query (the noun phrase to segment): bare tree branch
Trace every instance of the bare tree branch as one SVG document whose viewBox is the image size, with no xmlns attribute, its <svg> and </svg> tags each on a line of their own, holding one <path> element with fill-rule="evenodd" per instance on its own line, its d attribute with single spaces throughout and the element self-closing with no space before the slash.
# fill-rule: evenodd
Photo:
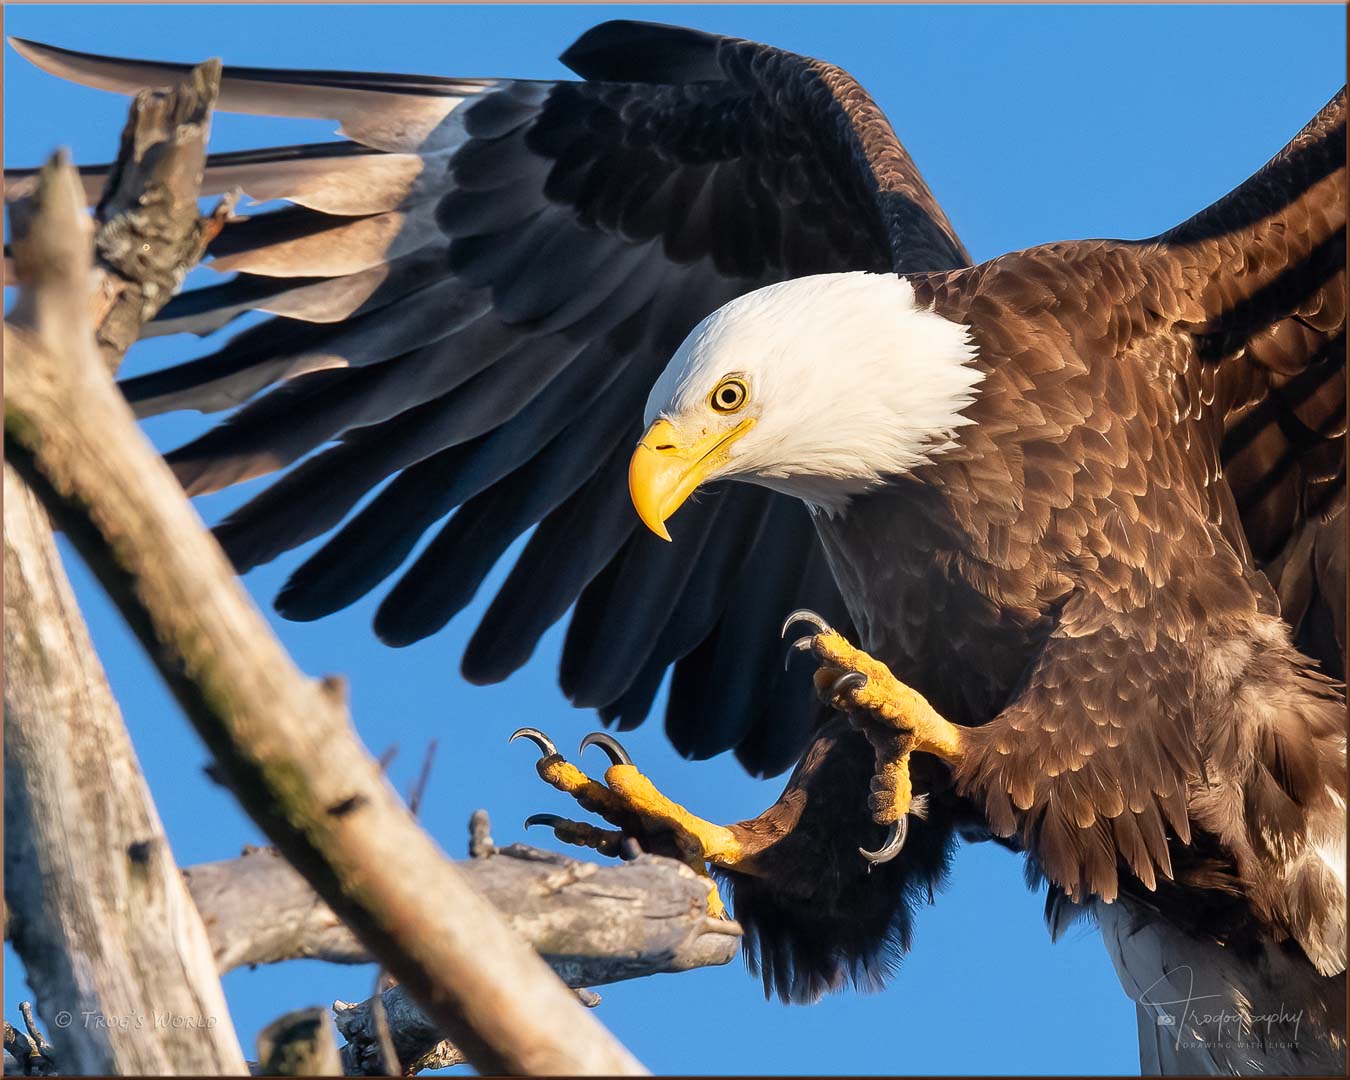
<svg viewBox="0 0 1350 1080">
<path fill-rule="evenodd" d="M 327 1010 L 317 1007 L 294 1011 L 279 1018 L 263 1029 L 258 1038 L 258 1074 L 270 1076 L 329 1076 L 343 1074 L 343 1067 L 334 1036 L 334 1025 Z"/>
<path fill-rule="evenodd" d="M 706 882 L 677 860 L 651 855 L 620 864 L 599 865 L 518 844 L 495 850 L 483 842 L 489 825 L 484 811 L 476 811 L 471 821 L 471 848 L 480 854 L 457 864 L 470 883 L 503 913 L 513 930 L 537 949 L 561 977 L 583 994 L 583 987 L 730 962 L 739 946 L 739 925 L 706 915 Z M 188 868 L 183 873 L 205 924 L 222 974 L 236 967 L 306 957 L 351 964 L 371 962 L 372 957 L 292 867 L 272 848 L 251 848 L 240 858 Z M 406 1072 L 457 1064 L 466 1058 L 400 986 L 382 994 L 395 1054 Z M 335 1020 L 347 1043 L 340 1050 L 348 1074 L 382 1075 L 374 999 L 358 1004 L 334 1003 Z"/>
<path fill-rule="evenodd" d="M 485 812 L 476 811 L 471 821 L 471 848 L 483 853 L 460 865 L 476 886 L 504 912 L 514 928 L 533 944 L 590 1008 L 601 999 L 585 987 L 653 974 L 727 963 L 735 956 L 740 930 L 738 924 L 706 915 L 706 882 L 678 860 L 646 855 L 627 863 L 599 866 L 519 844 L 495 851 L 483 843 L 489 826 Z M 386 1015 L 395 1051 L 407 1074 L 459 1064 L 466 1060 L 462 1052 L 399 985 L 375 998 L 358 1004 L 339 1001 L 332 1005 L 337 1026 L 347 1043 L 341 1049 L 344 1070 L 350 1075 L 382 1075 L 379 1041 L 379 1015 Z"/>
<path fill-rule="evenodd" d="M 386 976 L 382 968 L 375 981 L 375 993 L 369 1001 L 370 1005 L 371 1028 L 373 1033 L 372 1043 L 379 1074 L 388 1076 L 403 1075 L 403 1070 L 400 1063 L 400 1057 L 395 1047 L 387 1013 L 384 1007 L 382 988 L 386 982 Z"/>
<path fill-rule="evenodd" d="M 20 1012 L 25 1024 L 26 1031 L 33 1045 L 41 1056 L 54 1064 L 53 1048 L 37 1025 L 32 1005 L 27 1000 L 19 1003 Z"/>
<path fill-rule="evenodd" d="M 42 508 L 7 463 L 5 470 L 5 705 L 7 720 L 5 767 L 5 889 L 12 935 L 49 1026 L 65 1010 L 62 1052 L 67 1070 L 81 1072 L 242 1072 L 244 1067 L 204 930 L 182 883 L 116 706 L 63 572 Z M 68 167 L 52 167 L 40 179 L 33 195 L 12 206 L 14 252 L 25 286 L 14 317 L 61 351 L 107 378 L 90 329 L 89 225 Z M 152 1014 L 188 1018 L 207 1026 L 163 1028 L 148 1022 Z M 7 376 L 12 379 L 23 358 L 6 352 Z"/>
<path fill-rule="evenodd" d="M 24 291 L 16 318 L 42 332 L 76 328 L 86 304 L 96 317 L 98 343 L 106 363 L 114 369 L 144 320 L 151 318 L 198 259 L 233 203 L 229 200 L 209 219 L 198 218 L 197 199 L 210 111 L 219 79 L 219 64 L 213 61 L 197 69 L 177 92 L 145 91 L 135 100 L 122 141 L 122 151 L 98 206 L 97 255 L 92 301 L 59 284 L 82 253 L 69 247 L 70 236 L 47 234 L 44 260 L 18 259 L 24 279 L 47 287 Z M 559 952 L 546 958 L 569 980 L 596 983 L 729 961 L 735 953 L 738 926 L 706 918 L 702 900 L 707 888 L 679 863 L 657 859 L 624 867 L 599 867 L 517 846 L 500 853 L 517 867 L 481 860 L 493 851 L 485 814 L 475 815 L 470 848 L 477 861 L 461 864 L 476 886 L 507 911 L 511 926 L 533 944 L 543 936 Z M 255 849 L 240 859 L 188 869 L 183 873 L 205 922 L 219 972 L 238 966 L 309 956 L 347 963 L 369 962 L 373 957 L 299 875 L 271 849 Z M 391 992 L 393 1037 L 418 1067 L 438 1067 L 466 1059 L 399 986 Z M 353 1008 L 347 1024 L 362 1045 L 344 1047 L 344 1057 L 362 1058 L 362 1071 L 372 1071 L 371 1049 L 383 1014 L 371 1000 Z M 41 173 L 10 187 L 19 229 L 50 222 L 30 214 Z M 409 800 L 414 813 L 426 780 L 434 743 Z M 519 899 L 528 895 L 536 910 L 520 910 Z M 85 659 L 101 672 L 91 650 Z"/>
<path fill-rule="evenodd" d="M 5 695 L 13 749 L 21 745 L 24 717 L 39 717 L 47 727 L 64 722 L 70 729 L 66 745 L 50 744 L 62 759 L 71 746 L 101 747 L 106 760 L 93 762 L 87 752 L 74 762 L 85 790 L 78 793 L 103 828 L 86 832 L 89 847 L 71 851 L 59 836 L 56 864 L 79 870 L 77 888 L 86 887 L 105 911 L 130 912 L 141 924 L 125 948 L 139 947 L 147 916 L 153 942 L 163 939 L 162 911 L 125 902 L 125 883 L 110 895 L 103 891 L 105 877 L 86 872 L 117 850 L 142 861 L 158 849 L 155 869 L 174 909 L 188 908 L 116 706 L 51 542 L 45 511 L 13 473 L 6 469 L 6 649 L 11 665 Z M 197 70 L 182 92 L 146 92 L 137 99 L 123 137 L 124 148 L 107 201 L 115 207 L 96 234 L 96 244 L 115 250 L 137 237 L 206 237 L 214 222 L 199 219 L 195 197 L 205 150 L 209 112 L 218 85 L 219 63 Z M 85 307 L 94 310 L 101 332 L 108 323 L 134 329 L 167 299 L 166 291 L 154 303 L 155 284 L 143 288 L 133 275 L 155 259 L 130 260 L 124 273 L 105 263 L 95 274 L 92 292 L 87 279 L 62 281 L 88 258 L 66 248 L 67 239 L 80 240 L 85 221 L 66 238 L 50 228 L 53 219 L 42 203 L 62 195 L 49 184 L 41 191 L 37 174 L 5 192 L 13 207 L 18 260 L 25 277 L 42 286 L 29 291 L 13 318 L 41 326 L 49 336 L 69 335 L 66 347 L 74 351 L 92 344 L 80 334 Z M 63 1041 L 88 1050 L 81 1037 L 90 1028 L 96 1041 L 120 1041 L 120 1033 L 150 1020 L 188 1017 L 183 1010 L 151 1009 L 179 998 L 172 972 L 182 966 L 194 980 L 216 982 L 200 944 L 175 957 L 175 936 L 132 967 L 152 974 L 167 962 L 167 984 L 162 995 L 153 979 L 143 979 L 134 997 L 97 1009 L 90 1000 L 45 1000 L 48 1013 L 66 1003 L 65 1017 L 81 1029 Z M 6 1050 L 26 1051 L 20 1072 L 54 1073 L 55 1056 L 24 1001 L 20 1006 L 29 1035 L 25 1036 L 6 1024 Z M 25 946 L 49 913 L 39 910 L 39 917 L 15 928 L 35 985 L 62 983 L 45 977 L 44 961 L 64 961 L 63 948 L 43 941 L 38 960 Z M 175 245 L 171 258 L 158 257 L 157 276 L 176 282 L 201 256 L 201 242 Z M 225 1035 L 228 1061 L 240 1061 L 217 985 L 210 1020 Z M 224 1067 L 218 1059 L 199 1055 L 184 1057 L 170 1044 L 167 1068 L 177 1057 L 182 1068 Z M 89 957 L 87 943 L 75 942 L 74 967 L 117 965 L 116 957 Z M 107 839 L 109 820 L 135 822 L 134 839 Z M 112 1052 L 130 1068 L 153 1068 L 154 1055 L 130 1056 Z M 86 942 L 126 937 L 125 928 L 107 924 Z M 10 851 L 29 876 L 43 871 L 20 855 L 24 846 L 11 842 Z M 171 1025 L 167 1040 L 200 1040 L 195 1030 L 179 1036 Z M 122 351 L 110 352 L 104 340 L 104 359 L 115 367 Z M 66 785 L 37 778 L 38 788 L 64 790 Z M 5 823 L 17 829 L 26 816 L 8 813 Z M 25 785 L 12 782 L 10 790 L 17 799 Z M 12 936 L 7 902 L 5 937 Z M 109 791 L 97 806 L 100 783 Z M 69 705 L 59 715 L 52 701 Z M 111 1070 L 105 1059 L 94 1070 Z M 51 650 L 35 655 L 38 644 Z M 148 835 L 140 822 L 154 825 Z"/>
<path fill-rule="evenodd" d="M 95 335 L 106 362 L 114 370 L 144 325 L 166 303 L 188 272 L 199 262 L 209 241 L 217 235 L 235 204 L 235 196 L 226 197 L 209 217 L 199 217 L 197 200 L 205 162 L 211 110 L 218 93 L 221 65 L 216 59 L 195 67 L 178 87 L 142 90 L 134 99 L 122 136 L 119 157 L 109 171 L 97 207 L 95 281 L 89 302 Z M 37 188 L 40 174 L 23 175 L 23 169 L 7 173 L 6 201 L 18 203 L 30 198 Z M 15 281 L 25 271 L 6 260 L 7 281 Z M 102 182 L 102 168 L 83 183 Z"/>
<path fill-rule="evenodd" d="M 379 1045 L 380 1015 L 385 1016 L 395 1052 L 403 1065 L 404 1076 L 427 1070 L 442 1069 L 466 1062 L 467 1058 L 400 986 L 395 986 L 360 1004 L 341 1001 L 333 1002 L 333 1013 L 337 1028 L 346 1041 L 340 1051 L 344 1072 L 348 1075 L 386 1075 Z M 584 1007 L 593 1008 L 600 1004 L 600 995 L 579 987 L 575 992 Z"/>
<path fill-rule="evenodd" d="M 150 653 L 246 809 L 315 888 L 483 1072 L 634 1073 L 641 1067 L 585 1009 L 421 830 L 355 736 L 340 693 L 299 673 L 245 593 L 220 549 L 201 525 L 166 465 L 141 434 L 106 370 L 83 349 L 69 354 L 50 347 L 38 322 L 29 330 L 6 326 L 5 447 L 11 459 L 94 570 Z M 53 226 L 65 246 L 57 251 L 69 269 L 81 270 L 79 216 L 73 198 Z M 73 192 L 77 180 L 66 166 L 52 169 Z M 30 275 L 23 281 L 31 300 L 36 282 Z"/>
<path fill-rule="evenodd" d="M 468 1059 L 454 1043 L 445 1039 L 441 1030 L 400 986 L 394 986 L 376 997 L 358 1004 L 340 1001 L 333 1002 L 333 1012 L 338 1032 L 346 1040 L 340 1052 L 345 1075 L 385 1075 L 377 1026 L 381 1007 L 386 1017 L 393 1049 L 408 1076 L 429 1069 L 439 1069 L 465 1063 Z"/>
<path fill-rule="evenodd" d="M 600 865 L 521 845 L 511 845 L 485 857 L 456 863 L 467 880 L 503 914 L 514 931 L 537 949 L 569 985 L 582 987 L 730 962 L 739 944 L 737 923 L 710 918 L 705 911 L 707 884 L 678 860 L 646 855 L 633 862 Z M 295 870 L 272 848 L 249 849 L 241 858 L 189 867 L 183 871 L 190 893 L 200 912 L 221 974 L 239 967 L 310 957 L 343 964 L 370 963 L 373 957 Z"/>
<path fill-rule="evenodd" d="M 471 859 L 484 858 L 492 854 L 495 849 L 493 840 L 490 834 L 490 821 L 487 811 L 482 808 L 473 812 L 470 818 L 469 827 L 470 834 L 468 848 L 468 854 Z"/>
<path fill-rule="evenodd" d="M 31 1003 L 24 1000 L 19 1006 L 25 1024 L 26 1032 L 19 1032 L 6 1021 L 4 1025 L 4 1048 L 6 1056 L 5 1075 L 58 1075 L 56 1055 L 53 1048 L 37 1026 Z"/>
<path fill-rule="evenodd" d="M 5 893 L 11 916 L 11 935 L 49 1028 L 59 1026 L 64 1068 L 85 1073 L 243 1072 L 244 1063 L 230 1023 L 207 937 L 180 877 L 117 709 L 66 581 L 40 505 L 7 465 L 4 471 L 5 526 Z M 163 1028 L 148 1021 L 153 1014 L 209 1019 L 209 1029 Z M 132 1017 L 125 1029 L 110 1025 Z"/>
<path fill-rule="evenodd" d="M 143 89 L 135 98 L 122 137 L 120 152 L 97 208 L 96 265 L 103 271 L 99 284 L 99 310 L 95 312 L 96 335 L 105 359 L 114 369 L 146 323 L 167 302 L 190 269 L 198 264 L 209 241 L 219 232 L 235 200 L 225 199 L 210 218 L 199 218 L 197 204 L 205 161 L 211 111 L 218 93 L 221 71 L 220 60 L 211 60 L 195 68 L 182 84 L 170 90 Z"/>
</svg>

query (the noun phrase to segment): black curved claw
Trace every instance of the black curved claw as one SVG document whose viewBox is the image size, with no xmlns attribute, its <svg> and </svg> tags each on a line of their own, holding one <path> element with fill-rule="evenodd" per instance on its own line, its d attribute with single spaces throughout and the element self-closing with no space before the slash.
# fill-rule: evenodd
<svg viewBox="0 0 1350 1080">
<path fill-rule="evenodd" d="M 535 743 L 545 757 L 559 754 L 556 746 L 549 737 L 537 729 L 529 727 L 522 727 L 514 732 L 508 741 L 513 742 L 519 738 L 524 737 Z"/>
<path fill-rule="evenodd" d="M 633 761 L 622 745 L 612 736 L 604 732 L 592 732 L 584 737 L 580 744 L 579 753 L 583 753 L 586 748 L 593 745 L 599 747 L 609 758 L 612 765 L 632 765 Z"/>
<path fill-rule="evenodd" d="M 816 627 L 819 633 L 830 633 L 833 629 L 819 614 L 809 609 L 795 609 L 788 615 L 780 631 L 780 638 L 785 637 L 789 628 L 798 622 L 806 622 Z"/>
<path fill-rule="evenodd" d="M 849 671 L 839 677 L 831 687 L 828 697 L 832 698 L 848 689 L 860 689 L 868 683 L 868 675 L 855 671 Z"/>
<path fill-rule="evenodd" d="M 788 670 L 794 652 L 807 652 L 811 650 L 815 637 L 814 635 L 806 635 L 795 640 L 789 647 L 784 659 L 784 670 Z"/>
<path fill-rule="evenodd" d="M 896 822 L 891 825 L 886 838 L 880 848 L 874 852 L 859 846 L 859 852 L 868 863 L 873 866 L 884 864 L 894 859 L 902 850 L 906 842 L 908 829 L 908 815 L 904 815 Z"/>
<path fill-rule="evenodd" d="M 538 813 L 528 816 L 524 823 L 524 828 L 527 829 L 539 825 L 555 828 L 560 825 L 567 824 L 568 820 L 558 815 L 547 813 Z"/>
</svg>

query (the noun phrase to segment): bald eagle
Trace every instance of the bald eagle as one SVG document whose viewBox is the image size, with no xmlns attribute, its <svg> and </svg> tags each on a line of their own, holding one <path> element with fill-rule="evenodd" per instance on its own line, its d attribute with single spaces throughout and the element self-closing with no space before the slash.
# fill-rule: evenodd
<svg viewBox="0 0 1350 1080">
<path fill-rule="evenodd" d="M 939 883 L 958 835 L 994 839 L 1024 854 L 1055 934 L 1081 914 L 1096 918 L 1123 985 L 1138 1004 L 1145 1071 L 1342 1071 L 1345 1066 L 1345 367 L 1345 99 L 1343 90 L 1262 170 L 1214 206 L 1151 240 L 1052 243 L 974 265 L 882 113 L 843 70 L 763 45 L 671 27 L 612 21 L 589 31 L 562 56 L 581 82 L 226 69 L 220 109 L 340 120 L 346 141 L 212 156 L 204 185 L 294 204 L 230 224 L 211 247 L 215 267 L 238 277 L 173 299 L 148 331 L 210 333 L 247 310 L 274 314 L 209 356 L 122 383 L 138 413 L 239 408 L 221 425 L 168 456 L 188 492 L 208 492 L 303 461 L 216 530 L 241 572 L 342 525 L 293 575 L 276 601 L 284 616 L 312 620 L 351 604 L 400 568 L 423 533 L 458 507 L 382 602 L 375 631 L 393 646 L 431 635 L 463 608 L 514 537 L 535 529 L 463 658 L 468 679 L 498 681 L 524 662 L 543 632 L 575 604 L 560 679 L 572 700 L 627 728 L 646 717 L 667 668 L 675 667 L 666 724 L 676 748 L 698 758 L 731 749 L 754 774 L 795 767 L 780 800 L 754 820 L 717 827 L 665 799 L 607 736 L 605 784 L 588 781 L 541 736 L 540 774 L 628 833 L 721 874 L 767 989 L 804 1001 L 844 984 L 875 985 L 909 941 L 912 906 Z M 186 68 L 15 44 L 42 68 L 91 85 L 125 91 L 177 80 Z M 782 670 L 778 626 L 790 610 L 814 629 L 795 644 L 818 663 L 813 696 L 799 667 Z M 601 831 L 557 820 L 558 835 L 600 843 Z"/>
</svg>

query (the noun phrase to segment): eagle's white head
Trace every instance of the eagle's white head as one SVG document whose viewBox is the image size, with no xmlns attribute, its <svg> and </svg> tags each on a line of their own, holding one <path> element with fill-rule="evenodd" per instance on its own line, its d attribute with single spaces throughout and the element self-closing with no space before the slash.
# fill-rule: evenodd
<svg viewBox="0 0 1350 1080">
<path fill-rule="evenodd" d="M 663 523 L 700 484 L 723 477 L 750 481 L 796 496 L 822 512 L 838 513 L 853 496 L 914 468 L 952 446 L 957 428 L 970 422 L 961 411 L 974 400 L 981 377 L 967 328 L 917 304 L 911 283 L 895 275 L 854 272 L 801 278 L 763 288 L 733 300 L 703 320 L 685 339 L 651 390 L 644 417 L 648 427 L 630 463 L 630 491 L 641 518 L 657 534 L 669 539 Z"/>
</svg>

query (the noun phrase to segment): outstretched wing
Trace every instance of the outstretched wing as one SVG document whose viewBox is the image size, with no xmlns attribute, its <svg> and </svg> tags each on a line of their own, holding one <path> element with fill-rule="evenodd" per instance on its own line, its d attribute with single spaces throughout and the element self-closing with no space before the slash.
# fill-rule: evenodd
<svg viewBox="0 0 1350 1080">
<path fill-rule="evenodd" d="M 986 503 L 1014 490 L 1024 511 L 1013 528 L 976 538 L 1007 565 L 1022 566 L 1026 550 L 1067 552 L 1090 569 L 1064 588 L 1052 630 L 996 720 L 973 731 L 959 786 L 980 796 L 994 832 L 1020 835 L 1046 875 L 1073 899 L 1116 897 L 1122 865 L 1148 890 L 1150 905 L 1184 920 L 1227 890 L 1245 895 L 1241 932 L 1251 931 L 1253 910 L 1292 936 L 1324 975 L 1344 968 L 1344 884 L 1330 852 L 1344 832 L 1345 702 L 1342 689 L 1290 649 L 1249 653 L 1244 637 L 1283 613 L 1306 651 L 1333 672 L 1341 672 L 1345 605 L 1345 92 L 1340 93 L 1271 162 L 1228 196 L 1175 230 L 1144 242 L 1082 241 L 1005 257 L 952 279 L 979 293 L 982 342 L 1008 361 L 982 385 L 982 407 L 1026 419 L 1009 435 L 988 424 L 970 438 L 1002 439 L 978 464 L 984 471 L 1017 469 L 1015 484 L 985 485 Z M 1171 879 L 1198 892 L 1167 893 Z M 930 289 L 952 288 L 940 275 Z M 1206 844 L 1221 848 L 1211 865 Z"/>
<path fill-rule="evenodd" d="M 650 384 L 700 318 L 741 293 L 792 276 L 855 269 L 904 272 L 964 266 L 967 255 L 879 109 L 844 71 L 766 46 L 672 27 L 614 21 L 589 30 L 562 58 L 585 82 L 543 82 L 226 68 L 219 109 L 339 120 L 348 141 L 213 156 L 205 178 L 208 193 L 238 185 L 258 199 L 286 198 L 294 205 L 232 223 L 210 248 L 216 270 L 238 272 L 229 282 L 175 297 L 148 331 L 211 333 L 247 310 L 273 313 L 208 356 L 123 383 L 142 416 L 172 409 L 235 410 L 223 423 L 168 456 L 188 491 L 199 494 L 295 465 L 216 530 L 242 571 L 334 529 L 339 530 L 293 574 L 276 601 L 282 615 L 310 620 L 345 607 L 401 571 L 375 616 L 383 641 L 401 646 L 433 634 L 466 605 L 513 539 L 535 530 L 471 640 L 462 667 L 470 681 L 500 681 L 526 661 L 543 632 L 575 605 L 562 659 L 561 685 L 572 700 L 628 727 L 646 717 L 667 668 L 675 666 L 666 728 L 679 751 L 699 758 L 732 748 L 754 773 L 779 772 L 800 754 L 814 705 L 778 664 L 777 623 L 793 606 L 812 606 L 843 624 L 846 616 L 805 510 L 796 502 L 749 486 L 713 491 L 681 514 L 676 546 L 638 530 L 623 478 Z M 15 47 L 48 72 L 125 92 L 180 79 L 185 66 L 113 60 L 19 42 Z M 431 544 L 406 567 L 415 544 L 435 526 Z"/>
<path fill-rule="evenodd" d="M 1196 413 L 1210 400 L 1223 478 L 1235 501 L 1242 535 L 1254 563 L 1270 579 L 1299 647 L 1338 679 L 1345 675 L 1347 568 L 1346 499 L 1346 95 L 1343 89 L 1271 162 L 1231 194 L 1160 238 L 1170 260 L 1183 272 L 1204 274 L 1207 285 L 1185 328 L 1195 340 L 1195 362 L 1187 385 L 1197 396 Z"/>
</svg>

